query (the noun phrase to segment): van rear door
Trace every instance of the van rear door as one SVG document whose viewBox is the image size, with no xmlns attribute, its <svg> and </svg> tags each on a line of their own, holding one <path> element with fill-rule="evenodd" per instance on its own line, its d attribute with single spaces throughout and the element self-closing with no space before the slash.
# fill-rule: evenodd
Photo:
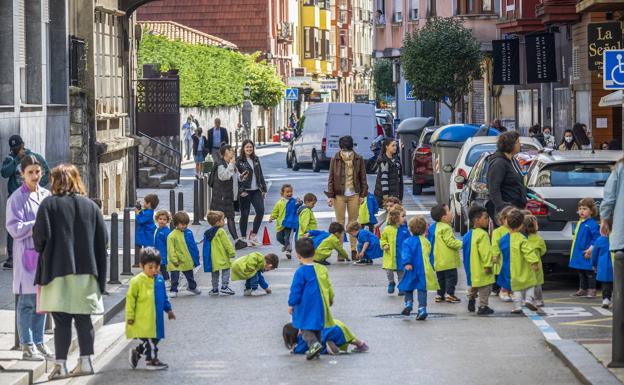
<svg viewBox="0 0 624 385">
<path fill-rule="evenodd" d="M 376 137 L 377 127 L 377 119 L 376 119 L 374 106 L 362 103 L 353 103 L 352 108 L 350 134 L 353 138 L 354 142 L 354 150 L 365 159 L 370 159 L 373 155 L 370 145 Z"/>
<path fill-rule="evenodd" d="M 339 150 L 339 138 L 343 136 L 350 135 L 352 114 L 351 105 L 347 103 L 331 103 L 329 106 L 327 117 L 325 133 L 327 140 L 327 149 L 325 154 L 328 158 L 332 158 Z M 319 140 L 319 147 L 321 143 Z"/>
</svg>

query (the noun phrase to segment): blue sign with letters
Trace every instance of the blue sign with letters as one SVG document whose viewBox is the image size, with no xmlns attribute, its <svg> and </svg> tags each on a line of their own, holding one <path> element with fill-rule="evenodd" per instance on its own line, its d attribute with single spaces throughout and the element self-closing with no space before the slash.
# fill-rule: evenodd
<svg viewBox="0 0 624 385">
<path fill-rule="evenodd" d="M 624 50 L 605 50 L 603 56 L 603 88 L 606 90 L 620 90 L 624 89 Z"/>
<path fill-rule="evenodd" d="M 286 100 L 293 101 L 297 101 L 299 98 L 299 89 L 297 88 L 287 88 L 285 92 L 285 96 Z"/>
<path fill-rule="evenodd" d="M 416 98 L 412 96 L 412 88 L 409 82 L 406 81 L 405 84 L 405 100 L 409 101 L 413 101 L 417 100 Z"/>
</svg>

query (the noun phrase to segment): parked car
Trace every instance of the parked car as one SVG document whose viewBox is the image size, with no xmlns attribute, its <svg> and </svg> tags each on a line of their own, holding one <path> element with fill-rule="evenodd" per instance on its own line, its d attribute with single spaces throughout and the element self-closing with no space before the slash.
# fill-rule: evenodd
<svg viewBox="0 0 624 385">
<path fill-rule="evenodd" d="M 483 153 L 488 152 L 492 153 L 496 151 L 497 136 L 481 136 L 479 137 L 471 137 L 466 140 L 461 149 L 450 177 L 449 197 L 450 201 L 449 206 L 451 211 L 454 215 L 453 224 L 456 231 L 460 231 L 461 221 L 461 211 L 460 194 L 466 183 L 458 183 L 457 181 L 462 179 L 456 177 L 461 176 L 464 181 L 469 181 L 469 174 L 471 170 Z M 529 152 L 531 151 L 538 152 L 544 149 L 536 139 L 528 137 L 520 137 L 521 147 L 521 152 Z"/>
<path fill-rule="evenodd" d="M 346 135 L 352 136 L 354 141 L 354 150 L 367 160 L 373 156 L 370 146 L 373 140 L 380 135 L 383 135 L 383 127 L 377 123 L 374 106 L 361 103 L 318 103 L 310 106 L 305 112 L 299 123 L 292 144 L 288 147 L 287 162 L 295 172 L 304 164 L 310 164 L 314 172 L 318 172 L 322 166 L 327 167 L 331 159 L 339 149 L 339 138 Z"/>
<path fill-rule="evenodd" d="M 537 217 L 541 235 L 545 240 L 548 252 L 543 259 L 545 264 L 568 265 L 573 233 L 578 220 L 577 207 L 578 201 L 582 198 L 593 198 L 599 204 L 603 198 L 603 189 L 614 165 L 622 156 L 621 151 L 583 151 L 551 151 L 540 154 L 530 167 L 527 177 L 527 187 L 548 202 L 555 205 L 561 210 L 556 210 L 537 200 L 530 199 L 526 207 Z"/>
<path fill-rule="evenodd" d="M 413 142 L 412 145 L 415 148 L 412 159 L 412 190 L 414 195 L 421 195 L 423 188 L 434 186 L 433 175 L 432 156 L 430 139 L 432 135 L 438 127 L 436 125 L 424 128 L 418 140 Z"/>
<path fill-rule="evenodd" d="M 384 132 L 384 136 L 389 137 L 393 137 L 393 131 L 394 117 L 390 111 L 380 109 L 376 109 L 375 113 L 379 123 L 383 128 Z"/>
</svg>

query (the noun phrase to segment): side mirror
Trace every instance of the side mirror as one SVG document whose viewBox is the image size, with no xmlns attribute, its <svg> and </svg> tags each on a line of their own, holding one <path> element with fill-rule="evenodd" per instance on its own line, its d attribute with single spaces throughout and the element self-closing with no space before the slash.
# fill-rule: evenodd
<svg viewBox="0 0 624 385">
<path fill-rule="evenodd" d="M 466 181 L 466 179 L 465 177 L 461 175 L 456 175 L 454 179 L 454 182 L 459 185 L 459 184 L 463 185 Z"/>
<path fill-rule="evenodd" d="M 443 166 L 443 171 L 447 173 L 451 173 L 454 169 L 454 168 L 451 164 L 447 164 Z"/>
</svg>

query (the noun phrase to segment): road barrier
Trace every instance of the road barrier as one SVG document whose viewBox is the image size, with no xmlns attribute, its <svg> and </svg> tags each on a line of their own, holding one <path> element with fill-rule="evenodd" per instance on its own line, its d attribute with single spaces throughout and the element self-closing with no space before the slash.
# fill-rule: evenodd
<svg viewBox="0 0 624 385">
<path fill-rule="evenodd" d="M 614 259 L 613 292 L 612 296 L 613 302 L 612 339 L 612 360 L 607 366 L 613 368 L 619 368 L 624 367 L 624 278 L 624 251 L 619 251 L 615 253 Z"/>
</svg>

